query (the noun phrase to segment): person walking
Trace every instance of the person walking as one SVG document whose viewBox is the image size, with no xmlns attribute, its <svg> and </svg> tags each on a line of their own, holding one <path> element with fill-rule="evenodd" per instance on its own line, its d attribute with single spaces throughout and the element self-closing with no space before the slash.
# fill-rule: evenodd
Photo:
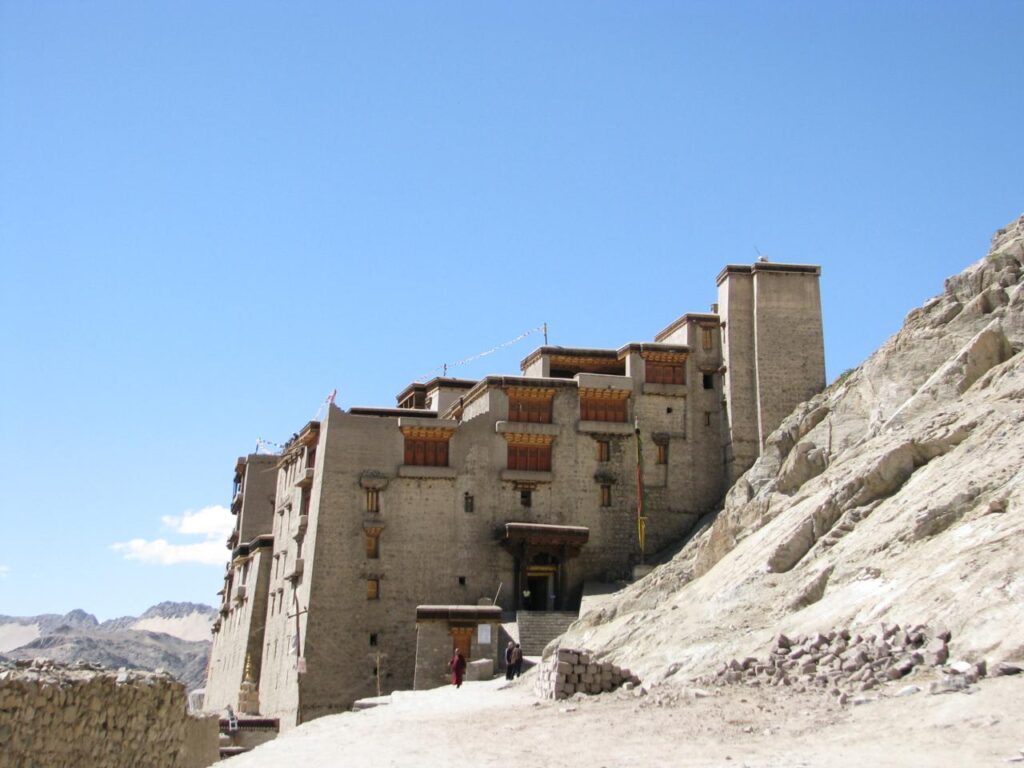
<svg viewBox="0 0 1024 768">
<path fill-rule="evenodd" d="M 458 688 L 461 686 L 466 668 L 466 660 L 460 649 L 455 649 L 454 655 L 450 661 L 449 666 L 452 672 L 452 682 Z"/>
<path fill-rule="evenodd" d="M 521 647 L 517 642 L 512 650 L 512 655 L 513 677 L 518 677 L 521 673 L 523 656 Z"/>
<path fill-rule="evenodd" d="M 510 640 L 505 651 L 504 656 L 506 668 L 505 675 L 506 680 L 512 680 L 514 673 L 514 657 L 515 643 Z"/>
</svg>

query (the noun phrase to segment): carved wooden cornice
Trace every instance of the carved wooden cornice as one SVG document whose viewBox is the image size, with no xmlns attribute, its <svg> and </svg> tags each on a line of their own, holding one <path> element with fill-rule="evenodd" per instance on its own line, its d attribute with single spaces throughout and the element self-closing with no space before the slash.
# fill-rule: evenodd
<svg viewBox="0 0 1024 768">
<path fill-rule="evenodd" d="M 648 362 L 678 365 L 686 363 L 688 353 L 682 352 L 658 351 L 648 350 L 640 352 L 641 358 Z"/>
<path fill-rule="evenodd" d="M 624 400 L 629 398 L 631 391 L 627 389 L 595 388 L 580 388 L 579 393 L 580 399 L 593 400 Z"/>
<path fill-rule="evenodd" d="M 529 400 L 549 400 L 553 398 L 555 393 L 555 389 L 548 387 L 505 387 L 505 394 L 510 398 Z"/>
<path fill-rule="evenodd" d="M 409 439 L 444 441 L 449 440 L 456 430 L 445 427 L 402 426 L 400 429 L 404 436 Z"/>
<path fill-rule="evenodd" d="M 555 439 L 555 435 L 541 434 L 511 433 L 506 432 L 502 435 L 510 445 L 524 446 L 547 446 L 552 444 Z"/>
</svg>

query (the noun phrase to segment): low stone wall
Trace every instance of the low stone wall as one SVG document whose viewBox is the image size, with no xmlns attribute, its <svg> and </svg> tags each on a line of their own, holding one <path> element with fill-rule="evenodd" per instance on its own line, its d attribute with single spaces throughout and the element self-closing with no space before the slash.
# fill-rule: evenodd
<svg viewBox="0 0 1024 768">
<path fill-rule="evenodd" d="M 0 665 L 0 754 L 4 768 L 44 766 L 48 768 L 204 768 L 219 759 L 217 717 L 197 718 L 187 715 L 185 687 L 168 674 L 133 671 L 114 672 L 83 663 L 66 666 L 43 660 Z"/>
<path fill-rule="evenodd" d="M 589 652 L 585 650 L 561 648 L 547 660 L 540 664 L 535 682 L 535 692 L 539 697 L 547 699 L 565 699 L 577 693 L 596 694 L 613 690 L 624 684 L 638 685 L 641 681 L 629 671 L 610 663 L 595 661 Z"/>
</svg>

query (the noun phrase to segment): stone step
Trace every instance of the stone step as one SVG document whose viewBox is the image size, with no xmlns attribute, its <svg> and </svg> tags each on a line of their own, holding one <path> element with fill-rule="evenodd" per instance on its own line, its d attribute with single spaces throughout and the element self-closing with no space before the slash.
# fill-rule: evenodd
<svg viewBox="0 0 1024 768">
<path fill-rule="evenodd" d="M 542 654 L 544 648 L 550 641 L 563 634 L 578 617 L 578 612 L 563 612 L 519 611 L 516 615 L 521 647 L 524 655 L 535 656 Z"/>
</svg>

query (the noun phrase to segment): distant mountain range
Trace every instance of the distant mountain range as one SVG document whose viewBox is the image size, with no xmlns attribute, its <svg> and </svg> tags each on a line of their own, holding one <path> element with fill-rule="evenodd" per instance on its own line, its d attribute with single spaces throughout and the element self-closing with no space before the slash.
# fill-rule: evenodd
<svg viewBox="0 0 1024 768">
<path fill-rule="evenodd" d="M 30 617 L 0 616 L 0 661 L 43 657 L 66 663 L 82 660 L 114 668 L 125 667 L 148 670 L 165 669 L 185 683 L 189 690 L 203 686 L 210 645 L 210 628 L 218 612 L 210 606 L 192 603 L 162 602 L 150 608 L 138 617 L 127 616 L 100 622 L 92 615 L 78 608 L 64 615 L 46 614 Z"/>
</svg>

